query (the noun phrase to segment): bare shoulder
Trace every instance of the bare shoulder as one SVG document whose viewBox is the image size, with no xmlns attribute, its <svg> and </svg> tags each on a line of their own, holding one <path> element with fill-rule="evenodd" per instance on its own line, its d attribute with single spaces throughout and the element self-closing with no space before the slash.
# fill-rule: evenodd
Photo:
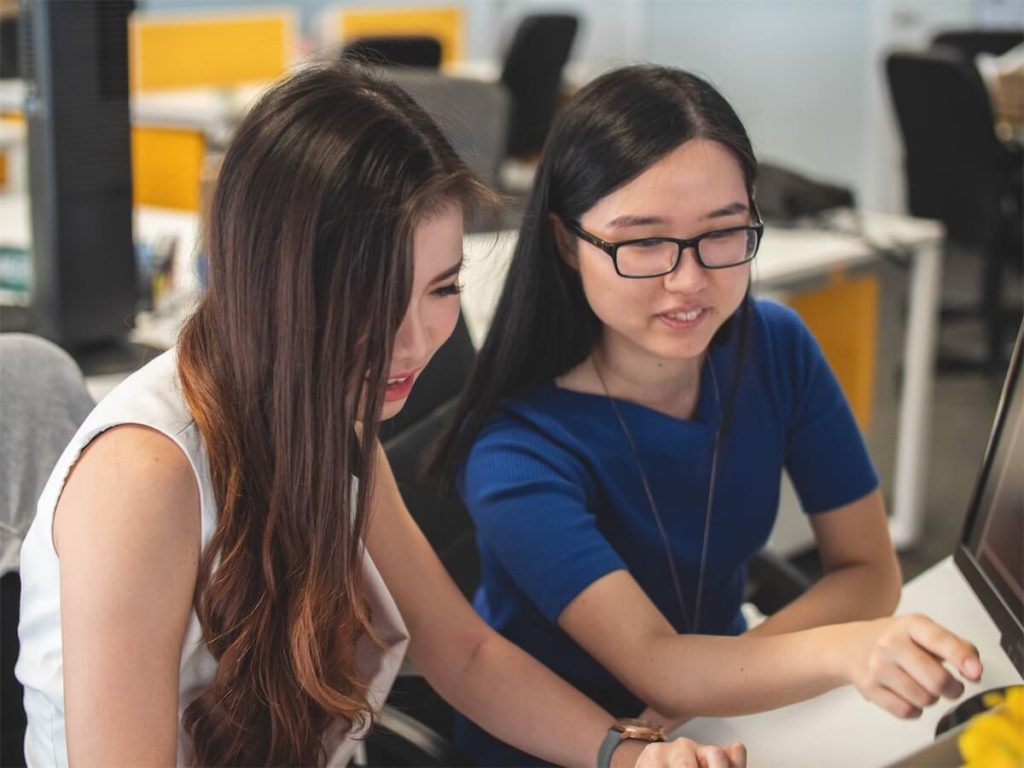
<svg viewBox="0 0 1024 768">
<path fill-rule="evenodd" d="M 164 545 L 198 549 L 200 528 L 198 484 L 190 463 L 183 451 L 171 438 L 156 430 L 140 425 L 119 425 L 99 435 L 84 450 L 69 475 L 58 503 L 53 524 L 54 545 L 60 555 L 69 546 L 77 547 L 82 542 L 97 542 L 110 533 L 122 544 L 160 540 Z"/>
</svg>

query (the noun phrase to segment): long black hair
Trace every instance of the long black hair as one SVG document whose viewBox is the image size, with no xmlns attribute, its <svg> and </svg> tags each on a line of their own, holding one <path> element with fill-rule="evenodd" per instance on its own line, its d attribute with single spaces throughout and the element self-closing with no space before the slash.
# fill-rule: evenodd
<svg viewBox="0 0 1024 768">
<path fill-rule="evenodd" d="M 550 214 L 577 221 L 602 198 L 633 179 L 685 142 L 699 138 L 715 141 L 730 151 L 738 161 L 752 205 L 757 166 L 753 148 L 741 121 L 723 96 L 705 80 L 679 69 L 640 64 L 607 72 L 581 89 L 559 114 L 545 143 L 509 271 L 490 329 L 450 426 L 439 443 L 433 467 L 447 484 L 453 481 L 478 434 L 502 400 L 523 394 L 571 369 L 585 359 L 600 336 L 602 326 L 585 297 L 579 276 L 559 255 Z M 742 356 L 747 337 L 748 299 L 746 295 L 738 311 L 719 331 L 719 342 L 739 325 L 738 355 Z M 738 365 L 726 407 L 725 426 L 729 424 L 739 380 Z"/>
</svg>

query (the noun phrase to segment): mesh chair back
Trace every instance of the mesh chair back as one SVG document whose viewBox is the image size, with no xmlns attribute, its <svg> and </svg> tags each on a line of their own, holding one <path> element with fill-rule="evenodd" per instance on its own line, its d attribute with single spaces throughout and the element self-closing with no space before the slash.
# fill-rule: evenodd
<svg viewBox="0 0 1024 768">
<path fill-rule="evenodd" d="M 499 84 L 471 78 L 449 76 L 436 72 L 393 67 L 388 69 L 388 76 L 407 92 L 439 125 L 458 154 L 486 183 L 496 184 L 500 163 L 504 157 L 509 105 L 509 93 Z"/>
<path fill-rule="evenodd" d="M 984 86 L 973 65 L 955 50 L 936 47 L 926 51 L 893 52 L 886 58 L 886 70 L 891 97 L 903 139 L 908 207 L 912 215 L 942 220 L 949 238 L 969 247 L 989 247 L 997 226 L 1004 170 L 1003 151 L 995 134 L 993 112 Z"/>
<path fill-rule="evenodd" d="M 518 26 L 505 57 L 501 80 L 511 94 L 511 111 L 508 136 L 508 154 L 519 155 L 539 151 L 553 120 L 558 104 L 564 66 L 569 57 L 578 26 L 578 19 L 575 15 L 552 14 L 540 14 L 525 16 Z"/>
</svg>

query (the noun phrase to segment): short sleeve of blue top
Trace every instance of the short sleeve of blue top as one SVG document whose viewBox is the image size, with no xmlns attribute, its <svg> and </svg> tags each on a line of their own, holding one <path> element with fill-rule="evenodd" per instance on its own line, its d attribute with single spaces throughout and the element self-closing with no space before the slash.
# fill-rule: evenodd
<svg viewBox="0 0 1024 768">
<path fill-rule="evenodd" d="M 475 609 L 492 626 L 616 716 L 635 716 L 645 707 L 556 625 L 565 607 L 594 581 L 613 571 L 626 568 L 669 621 L 682 633 L 688 629 L 677 600 L 664 547 L 631 448 L 607 397 L 562 390 L 552 382 L 504 405 L 480 433 L 459 478 L 460 491 L 476 525 L 483 581 L 475 597 Z M 747 560 L 764 545 L 776 520 L 782 470 L 789 474 L 805 512 L 812 515 L 850 503 L 876 488 L 879 481 L 848 405 L 815 340 L 794 311 L 769 301 L 755 301 L 731 430 L 721 450 L 710 527 L 709 548 L 699 632 L 736 635 L 746 628 L 740 612 Z M 736 364 L 736 332 L 728 343 L 710 348 L 712 369 L 704 364 L 696 413 L 684 421 L 626 401 L 615 401 L 631 433 L 667 534 L 689 614 L 693 613 L 714 441 Z M 537 762 L 495 740 L 465 720 L 456 729 L 460 748 L 483 765 L 529 765 Z"/>
</svg>

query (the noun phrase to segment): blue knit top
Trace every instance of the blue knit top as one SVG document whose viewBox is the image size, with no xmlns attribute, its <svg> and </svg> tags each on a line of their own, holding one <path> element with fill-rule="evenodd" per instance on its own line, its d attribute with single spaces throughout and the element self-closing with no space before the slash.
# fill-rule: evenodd
<svg viewBox="0 0 1024 768">
<path fill-rule="evenodd" d="M 490 625 L 617 716 L 636 716 L 645 706 L 555 624 L 563 609 L 595 580 L 617 569 L 627 569 L 666 618 L 681 632 L 692 631 L 680 608 L 664 548 L 635 457 L 614 410 L 606 396 L 567 391 L 550 382 L 522 397 L 505 402 L 478 436 L 460 475 L 459 489 L 476 525 L 483 581 L 475 597 L 475 608 Z M 783 469 L 789 474 L 805 512 L 812 515 L 850 503 L 876 488 L 879 481 L 848 405 L 815 340 L 794 311 L 773 302 L 754 301 L 750 313 L 751 326 L 732 423 L 720 449 L 699 628 L 701 634 L 738 634 L 746 628 L 740 612 L 748 559 L 763 547 L 775 523 Z M 713 345 L 702 371 L 697 406 L 691 419 L 685 421 L 621 399 L 615 402 L 633 440 L 665 529 L 683 592 L 684 607 L 692 622 L 714 443 L 735 371 L 737 333 L 725 345 Z M 463 720 L 456 729 L 460 748 L 483 765 L 538 764 Z"/>
</svg>

